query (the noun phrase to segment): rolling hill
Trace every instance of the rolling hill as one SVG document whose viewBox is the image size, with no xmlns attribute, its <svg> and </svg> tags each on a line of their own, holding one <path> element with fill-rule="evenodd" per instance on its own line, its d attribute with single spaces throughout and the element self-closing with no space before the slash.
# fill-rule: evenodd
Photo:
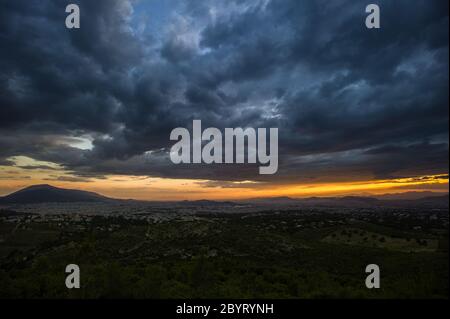
<svg viewBox="0 0 450 319">
<path fill-rule="evenodd" d="M 53 186 L 44 184 L 45 185 L 36 185 L 30 186 L 8 195 L 0 198 L 0 204 L 32 204 L 36 203 L 59 202 L 63 203 L 68 202 L 102 202 L 113 201 L 113 199 L 100 195 L 96 193 L 78 190 L 58 188 Z"/>
</svg>

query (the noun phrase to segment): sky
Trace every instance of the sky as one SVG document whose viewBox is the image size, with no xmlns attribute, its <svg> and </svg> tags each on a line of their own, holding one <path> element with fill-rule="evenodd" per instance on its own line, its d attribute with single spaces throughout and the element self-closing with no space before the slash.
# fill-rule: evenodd
<svg viewBox="0 0 450 319">
<path fill-rule="evenodd" d="M 448 0 L 385 1 L 323 0 L 99 0 L 2 0 L 0 7 L 0 196 L 33 184 L 44 184 L 95 191 L 111 197 L 153 200 L 222 199 L 280 196 L 306 197 L 393 193 L 411 191 L 448 191 L 449 94 Z M 177 127 L 192 127 L 192 120 L 201 120 L 203 127 L 279 128 L 279 169 L 275 175 L 260 175 L 256 164 L 173 164 L 170 159 L 170 132 Z M 365 7 L 371 2 L 379 4 L 381 12 L 381 29 L 367 29 Z M 78 4 L 81 11 L 81 29 L 67 29 L 65 8 L 68 3 Z"/>
</svg>

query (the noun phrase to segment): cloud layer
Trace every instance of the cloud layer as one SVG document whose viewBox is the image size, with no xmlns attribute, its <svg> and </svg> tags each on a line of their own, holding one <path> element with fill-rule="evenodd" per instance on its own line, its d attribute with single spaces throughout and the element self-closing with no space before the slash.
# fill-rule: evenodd
<svg viewBox="0 0 450 319">
<path fill-rule="evenodd" d="M 448 86 L 449 80 L 448 1 L 378 1 L 381 8 L 381 30 L 367 30 L 364 24 L 366 3 L 362 1 L 235 0 L 227 1 L 166 1 L 157 4 L 144 1 L 110 0 L 84 1 L 16 0 L 0 2 L 0 164 L 11 165 L 12 156 L 24 156 L 61 165 L 79 179 L 112 174 L 236 181 L 249 180 L 289 183 L 314 180 L 353 179 L 372 177 L 386 178 L 448 172 Z M 194 119 L 200 119 L 205 127 L 278 127 L 280 134 L 280 167 L 277 176 L 260 176 L 256 165 L 173 165 L 167 153 L 172 143 L 169 139 L 170 130 L 179 126 L 189 127 Z M 65 29 L 65 6 L 72 2 L 81 5 L 81 30 Z M 77 139 L 85 140 L 89 147 L 79 147 L 73 142 Z"/>
</svg>

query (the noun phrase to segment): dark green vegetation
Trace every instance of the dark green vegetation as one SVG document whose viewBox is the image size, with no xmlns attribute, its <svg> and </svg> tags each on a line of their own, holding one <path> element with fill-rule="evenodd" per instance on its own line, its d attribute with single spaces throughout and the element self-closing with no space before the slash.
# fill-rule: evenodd
<svg viewBox="0 0 450 319">
<path fill-rule="evenodd" d="M 199 214 L 191 216 L 177 216 L 168 221 L 153 222 L 136 218 L 110 217 L 76 218 L 62 217 L 62 221 L 36 219 L 30 215 L 18 216 L 16 222 L 4 219 L 0 224 L 0 298 L 266 298 L 448 298 L 448 223 L 448 212 L 438 214 L 435 221 L 419 220 L 414 217 L 415 212 L 400 214 L 401 218 L 390 212 L 384 213 L 382 220 L 377 214 L 310 210 L 306 212 L 296 211 L 266 212 L 258 214 Z M 72 262 L 81 267 L 81 289 L 68 290 L 65 286 L 65 266 Z M 381 289 L 368 290 L 365 286 L 365 266 L 374 263 L 381 267 Z"/>
</svg>

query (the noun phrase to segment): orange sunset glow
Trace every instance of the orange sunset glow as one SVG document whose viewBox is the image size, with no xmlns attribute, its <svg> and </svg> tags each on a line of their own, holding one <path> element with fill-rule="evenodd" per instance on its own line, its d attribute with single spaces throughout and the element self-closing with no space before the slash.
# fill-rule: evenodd
<svg viewBox="0 0 450 319">
<path fill-rule="evenodd" d="M 227 182 L 224 187 L 219 184 L 212 186 L 208 184 L 207 180 L 156 178 L 144 176 L 124 176 L 110 175 L 103 179 L 94 178 L 84 181 L 72 181 L 56 178 L 50 179 L 45 171 L 33 172 L 33 176 L 24 176 L 25 172 L 0 167 L 0 171 L 4 178 L 0 179 L 0 194 L 5 195 L 12 192 L 30 185 L 39 184 L 50 184 L 58 187 L 91 191 L 115 198 L 145 200 L 194 200 L 205 199 L 216 200 L 287 196 L 294 197 L 315 197 L 357 195 L 377 195 L 389 193 L 398 193 L 418 191 L 448 192 L 448 175 L 444 174 L 431 175 L 392 179 L 378 179 L 347 182 L 332 182 L 276 184 L 269 184 L 250 181 L 236 182 Z"/>
</svg>

